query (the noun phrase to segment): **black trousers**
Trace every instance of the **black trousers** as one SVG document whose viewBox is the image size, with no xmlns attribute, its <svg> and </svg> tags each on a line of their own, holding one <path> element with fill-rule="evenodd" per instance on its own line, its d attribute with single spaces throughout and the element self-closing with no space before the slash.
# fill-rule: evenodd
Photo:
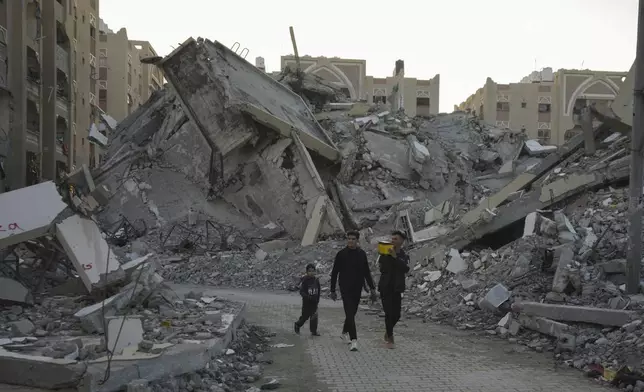
<svg viewBox="0 0 644 392">
<path fill-rule="evenodd" d="M 393 330 L 396 324 L 401 318 L 401 312 L 402 298 L 401 293 L 392 291 L 390 292 L 381 293 L 381 297 L 383 309 L 385 313 L 385 323 L 387 336 L 393 337 Z"/>
<path fill-rule="evenodd" d="M 342 333 L 348 333 L 351 340 L 357 339 L 357 331 L 355 319 L 360 301 L 360 292 L 356 293 L 343 293 L 342 298 L 345 315 L 345 320 Z"/>
<path fill-rule="evenodd" d="M 313 333 L 317 332 L 318 324 L 318 303 L 304 299 L 303 298 L 302 307 L 302 312 L 300 317 L 296 323 L 300 328 L 310 319 L 309 325 L 310 327 L 310 331 Z"/>
</svg>

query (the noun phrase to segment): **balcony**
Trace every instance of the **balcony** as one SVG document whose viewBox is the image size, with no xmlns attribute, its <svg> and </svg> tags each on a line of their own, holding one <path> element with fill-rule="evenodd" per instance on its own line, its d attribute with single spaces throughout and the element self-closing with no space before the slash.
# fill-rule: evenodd
<svg viewBox="0 0 644 392">
<path fill-rule="evenodd" d="M 61 70 L 67 74 L 69 74 L 69 53 L 64 49 L 60 46 L 57 45 L 56 50 L 56 64 L 57 68 Z"/>
<path fill-rule="evenodd" d="M 96 67 L 96 56 L 90 53 L 89 56 L 89 64 L 94 67 Z"/>
<path fill-rule="evenodd" d="M 69 102 L 65 99 L 61 97 L 57 97 L 56 102 L 56 113 L 58 114 L 66 120 L 69 121 L 68 108 L 68 106 Z"/>
</svg>

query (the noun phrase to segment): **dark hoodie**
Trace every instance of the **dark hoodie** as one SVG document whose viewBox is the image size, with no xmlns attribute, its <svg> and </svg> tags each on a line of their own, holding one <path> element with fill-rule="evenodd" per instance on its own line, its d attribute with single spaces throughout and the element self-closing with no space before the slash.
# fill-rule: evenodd
<svg viewBox="0 0 644 392">
<path fill-rule="evenodd" d="M 379 263 L 381 275 L 378 286 L 379 291 L 382 293 L 390 292 L 401 293 L 405 291 L 405 275 L 410 271 L 409 262 L 409 257 L 401 248 L 395 257 L 387 255 L 381 255 L 379 258 Z"/>
<path fill-rule="evenodd" d="M 306 275 L 302 277 L 300 284 L 300 293 L 303 299 L 312 302 L 319 303 L 320 297 L 321 286 L 318 278 L 314 276 L 313 277 Z"/>
</svg>

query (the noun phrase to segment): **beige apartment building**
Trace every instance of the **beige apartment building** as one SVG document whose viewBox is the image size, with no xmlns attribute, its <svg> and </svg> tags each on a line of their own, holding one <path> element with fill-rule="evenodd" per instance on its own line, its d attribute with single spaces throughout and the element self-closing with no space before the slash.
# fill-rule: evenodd
<svg viewBox="0 0 644 392">
<path fill-rule="evenodd" d="M 609 107 L 615 99 L 625 79 L 627 72 L 619 72 L 561 69 L 554 73 L 551 68 L 545 68 L 524 78 L 518 83 L 500 84 L 487 77 L 486 84 L 454 109 L 476 112 L 485 123 L 501 128 L 518 130 L 525 129 L 529 138 L 539 140 L 542 144 L 561 145 L 581 131 L 579 116 L 583 107 L 592 104 L 602 107 Z"/>
<path fill-rule="evenodd" d="M 406 77 L 403 60 L 397 60 L 391 77 L 378 78 L 366 75 L 366 60 L 302 56 L 300 60 L 300 65 L 305 72 L 317 75 L 341 88 L 346 96 L 355 101 L 362 100 L 369 102 L 380 102 L 390 104 L 393 110 L 404 109 L 406 114 L 410 116 L 426 116 L 438 114 L 439 110 L 440 75 L 428 80 Z M 287 66 L 293 69 L 296 68 L 296 61 L 294 56 L 281 56 L 281 70 Z"/>
<path fill-rule="evenodd" d="M 163 74 L 158 66 L 140 63 L 142 58 L 154 57 L 158 55 L 149 42 L 143 41 L 129 40 L 126 29 L 122 28 L 114 33 L 101 19 L 99 31 L 99 105 L 102 110 L 117 121 L 121 121 L 140 105 L 148 100 L 151 94 L 163 87 Z"/>
<path fill-rule="evenodd" d="M 89 136 L 90 125 L 96 122 L 97 37 L 99 10 L 99 0 L 0 0 L 0 158 L 3 170 L 0 174 L 0 179 L 3 183 L 0 192 L 9 189 L 15 189 L 35 183 L 41 179 L 55 179 L 60 172 L 70 171 L 82 164 L 96 165 L 100 151 Z"/>
</svg>

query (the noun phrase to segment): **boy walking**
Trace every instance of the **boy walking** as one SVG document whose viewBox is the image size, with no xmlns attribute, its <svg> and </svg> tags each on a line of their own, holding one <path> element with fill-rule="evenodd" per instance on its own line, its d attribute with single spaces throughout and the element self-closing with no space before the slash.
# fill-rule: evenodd
<svg viewBox="0 0 644 392">
<path fill-rule="evenodd" d="M 296 334 L 299 334 L 301 328 L 308 319 L 312 336 L 320 336 L 317 329 L 318 327 L 318 307 L 320 299 L 320 288 L 321 290 L 319 279 L 315 276 L 316 270 L 315 266 L 309 263 L 306 267 L 306 274 L 302 279 L 300 283 L 300 294 L 302 297 L 302 309 L 301 316 L 294 324 L 294 330 Z"/>
</svg>

